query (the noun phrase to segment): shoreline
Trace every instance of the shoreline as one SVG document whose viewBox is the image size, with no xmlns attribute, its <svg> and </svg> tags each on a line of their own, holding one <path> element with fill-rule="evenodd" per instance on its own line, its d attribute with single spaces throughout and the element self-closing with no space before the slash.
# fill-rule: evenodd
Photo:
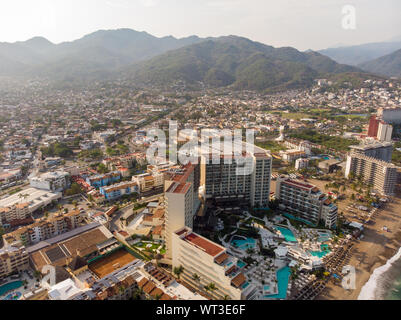
<svg viewBox="0 0 401 320">
<path fill-rule="evenodd" d="M 395 262 L 392 260 L 400 260 L 396 257 L 399 252 L 401 258 L 401 230 L 401 213 L 401 198 L 398 196 L 393 198 L 393 202 L 386 204 L 386 208 L 379 211 L 372 224 L 365 227 L 363 240 L 354 240 L 354 247 L 352 252 L 352 256 L 348 264 L 355 267 L 356 275 L 356 290 L 346 290 L 342 288 L 341 284 L 335 284 L 330 281 L 322 295 L 317 297 L 317 300 L 358 300 L 363 287 L 370 281 L 371 277 L 376 277 L 376 281 L 372 278 L 371 283 L 375 282 L 375 285 L 370 287 L 369 299 L 373 299 L 371 295 L 375 296 L 380 286 L 382 277 L 387 271 L 391 270 L 391 266 L 385 267 L 388 263 Z M 384 226 L 388 227 L 390 232 L 383 231 Z M 374 271 L 378 269 L 376 276 L 374 276 Z M 366 291 L 362 294 L 367 295 Z"/>
<path fill-rule="evenodd" d="M 373 273 L 369 279 L 362 288 L 358 297 L 358 300 L 378 300 L 385 299 L 387 291 L 384 289 L 387 274 L 391 272 L 393 267 L 395 263 L 401 259 L 401 247 L 398 252 L 392 258 L 388 260 L 386 264 L 382 266 L 375 269 Z"/>
</svg>

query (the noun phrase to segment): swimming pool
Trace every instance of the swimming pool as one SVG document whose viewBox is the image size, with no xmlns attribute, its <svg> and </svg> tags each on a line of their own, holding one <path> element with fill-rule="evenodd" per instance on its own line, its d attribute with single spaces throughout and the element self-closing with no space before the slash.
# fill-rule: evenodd
<svg viewBox="0 0 401 320">
<path fill-rule="evenodd" d="M 266 285 L 263 287 L 264 291 L 269 291 L 270 290 L 270 286 Z"/>
<path fill-rule="evenodd" d="M 4 285 L 0 286 L 0 296 L 1 296 L 12 290 L 14 290 L 23 286 L 23 282 L 21 281 L 14 281 L 16 282 L 11 282 Z"/>
<path fill-rule="evenodd" d="M 249 282 L 247 282 L 241 287 L 244 289 L 245 289 L 249 286 Z"/>
<path fill-rule="evenodd" d="M 289 267 L 288 266 L 278 271 L 277 270 L 278 290 L 278 294 L 272 295 L 265 295 L 264 298 L 269 299 L 286 299 L 287 295 L 287 291 L 290 275 L 291 272 Z"/>
<path fill-rule="evenodd" d="M 283 216 L 287 217 L 287 218 L 301 222 L 306 224 L 310 226 L 315 226 L 315 224 L 311 223 L 311 222 L 301 218 L 295 216 L 288 213 L 284 213 Z"/>
<path fill-rule="evenodd" d="M 19 300 L 21 298 L 22 294 L 19 292 L 14 293 L 16 294 L 9 294 L 2 300 Z"/>
<path fill-rule="evenodd" d="M 239 260 L 237 264 L 238 268 L 242 269 L 243 268 L 247 265 L 246 263 L 240 260 Z"/>
<path fill-rule="evenodd" d="M 323 244 L 322 246 L 321 244 L 321 251 L 310 251 L 310 253 L 312 256 L 316 256 L 320 258 L 322 258 L 331 252 L 328 245 L 327 244 Z"/>
<path fill-rule="evenodd" d="M 294 235 L 291 230 L 287 229 L 288 228 L 278 227 L 274 227 L 278 230 L 279 230 L 284 237 L 286 241 L 291 242 L 297 242 L 297 241 Z"/>
<path fill-rule="evenodd" d="M 255 249 L 256 245 L 256 240 L 252 238 L 241 239 L 237 238 L 238 239 L 234 239 L 231 241 L 231 245 L 241 250 L 254 249 Z"/>
</svg>

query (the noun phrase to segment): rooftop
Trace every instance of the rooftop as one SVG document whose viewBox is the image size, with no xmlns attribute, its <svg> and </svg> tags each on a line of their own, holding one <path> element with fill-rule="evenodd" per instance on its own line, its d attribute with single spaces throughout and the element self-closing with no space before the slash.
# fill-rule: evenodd
<svg viewBox="0 0 401 320">
<path fill-rule="evenodd" d="M 191 183 L 181 183 L 175 182 L 170 186 L 166 192 L 167 193 L 178 193 L 183 194 L 187 193 L 191 186 Z"/>
<path fill-rule="evenodd" d="M 43 202 L 59 198 L 62 195 L 59 193 L 54 193 L 34 188 L 29 188 L 19 192 L 15 194 L 0 200 L 0 207 L 7 207 L 23 203 L 28 203 L 39 204 L 42 200 Z"/>
<path fill-rule="evenodd" d="M 214 257 L 221 253 L 225 250 L 223 247 L 221 247 L 207 239 L 200 236 L 194 233 L 189 233 L 191 234 L 186 235 L 184 239 L 187 242 L 199 248 L 211 256 Z"/>
</svg>

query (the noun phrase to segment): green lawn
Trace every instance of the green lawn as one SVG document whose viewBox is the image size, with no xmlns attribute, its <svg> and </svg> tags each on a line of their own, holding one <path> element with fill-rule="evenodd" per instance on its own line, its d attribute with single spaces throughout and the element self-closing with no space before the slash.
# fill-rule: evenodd
<svg viewBox="0 0 401 320">
<path fill-rule="evenodd" d="M 151 244 L 149 243 L 148 243 L 141 242 L 135 245 L 136 249 L 137 248 L 146 250 L 147 249 L 147 245 Z M 153 245 L 150 248 L 150 249 L 152 252 L 156 252 L 159 247 L 163 245 L 159 243 L 150 243 Z M 165 254 L 166 250 L 165 249 L 161 249 L 160 252 L 161 254 Z"/>
</svg>

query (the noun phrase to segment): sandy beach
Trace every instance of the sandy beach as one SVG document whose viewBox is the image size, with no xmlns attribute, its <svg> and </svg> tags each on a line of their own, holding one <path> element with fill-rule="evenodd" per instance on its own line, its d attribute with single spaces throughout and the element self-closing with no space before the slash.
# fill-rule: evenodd
<svg viewBox="0 0 401 320">
<path fill-rule="evenodd" d="M 355 267 L 356 273 L 356 290 L 344 290 L 341 285 L 337 285 L 331 282 L 328 285 L 326 289 L 321 296 L 317 297 L 317 300 L 357 300 L 362 288 L 369 279 L 375 269 L 386 264 L 387 260 L 394 256 L 398 252 L 401 245 L 401 198 L 399 193 L 397 197 L 393 198 L 393 202 L 387 204 L 385 209 L 380 210 L 370 225 L 365 225 L 364 238 L 355 242 L 352 256 L 348 264 Z M 384 231 L 382 227 L 387 227 L 389 232 Z"/>
</svg>

